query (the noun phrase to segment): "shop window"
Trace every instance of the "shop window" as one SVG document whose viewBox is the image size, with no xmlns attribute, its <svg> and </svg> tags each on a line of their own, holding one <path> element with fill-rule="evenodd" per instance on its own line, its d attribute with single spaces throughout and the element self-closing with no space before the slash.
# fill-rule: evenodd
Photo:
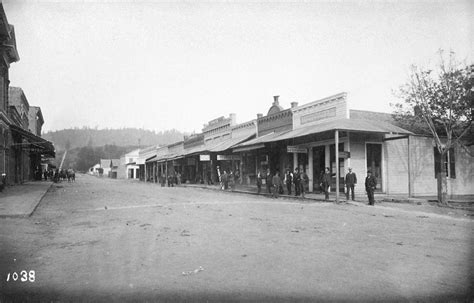
<svg viewBox="0 0 474 303">
<path fill-rule="evenodd" d="M 441 155 L 436 147 L 434 149 L 435 175 L 435 179 L 437 176 L 439 172 L 440 174 L 441 170 L 441 168 L 442 162 L 444 166 L 445 165 L 446 172 L 446 176 L 449 178 L 456 178 L 455 169 L 455 155 L 454 148 L 450 148 L 446 154 L 445 155 L 443 161 L 441 161 Z"/>
</svg>

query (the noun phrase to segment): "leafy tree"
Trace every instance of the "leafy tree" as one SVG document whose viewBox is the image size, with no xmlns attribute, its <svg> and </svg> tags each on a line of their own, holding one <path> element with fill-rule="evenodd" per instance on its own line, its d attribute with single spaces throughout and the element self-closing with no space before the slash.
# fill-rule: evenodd
<svg viewBox="0 0 474 303">
<path fill-rule="evenodd" d="M 433 137 L 434 143 L 441 157 L 441 172 L 438 176 L 438 203 L 447 205 L 447 188 L 446 167 L 443 162 L 449 150 L 454 147 L 463 147 L 469 152 L 465 143 L 468 138 L 472 136 L 473 103 L 474 93 L 474 64 L 464 65 L 455 60 L 454 53 L 450 53 L 447 61 L 440 50 L 440 63 L 436 70 L 426 69 L 412 66 L 408 82 L 400 88 L 400 97 L 403 98 L 403 102 L 395 104 L 394 118 L 400 125 L 420 134 L 429 134 Z"/>
</svg>

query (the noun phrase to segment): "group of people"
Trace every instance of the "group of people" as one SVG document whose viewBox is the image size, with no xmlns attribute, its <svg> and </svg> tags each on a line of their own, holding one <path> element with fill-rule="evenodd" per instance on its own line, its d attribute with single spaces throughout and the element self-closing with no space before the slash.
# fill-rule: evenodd
<svg viewBox="0 0 474 303">
<path fill-rule="evenodd" d="M 258 171 L 257 176 L 257 182 L 258 194 L 262 193 L 261 192 L 262 185 L 265 184 L 268 193 L 272 195 L 273 198 L 278 198 L 280 194 L 284 194 L 284 186 L 286 184 L 287 194 L 291 196 L 293 185 L 294 189 L 295 196 L 300 196 L 300 195 L 304 198 L 305 193 L 309 180 L 307 175 L 303 169 L 301 173 L 297 167 L 293 173 L 288 168 L 284 174 L 283 181 L 278 170 L 273 174 L 271 174 L 270 169 L 267 169 L 266 173 L 262 174 L 261 171 Z"/>
<path fill-rule="evenodd" d="M 375 201 L 374 197 L 374 193 L 377 185 L 377 181 L 375 177 L 369 169 L 367 172 L 367 176 L 365 179 L 365 188 L 369 201 L 368 205 L 374 205 Z M 357 178 L 356 174 L 352 170 L 352 168 L 349 168 L 345 178 L 346 194 L 346 199 L 349 200 L 349 195 L 351 195 L 351 198 L 354 202 L 355 198 L 354 188 L 357 183 Z"/>
<path fill-rule="evenodd" d="M 181 185 L 182 179 L 180 172 L 175 172 L 177 173 L 172 173 L 167 176 L 166 175 L 164 172 L 159 179 L 161 187 L 165 187 L 166 183 L 168 184 L 168 187 L 173 187 L 176 185 Z"/>
<path fill-rule="evenodd" d="M 226 190 L 230 189 L 229 188 L 233 191 L 235 188 L 236 181 L 239 180 L 240 176 L 238 171 L 237 171 L 234 173 L 231 169 L 228 174 L 227 171 L 224 170 L 222 174 L 220 176 L 221 185 L 221 189 Z"/>
<path fill-rule="evenodd" d="M 279 194 L 284 194 L 284 184 L 286 187 L 288 196 L 292 194 L 292 188 L 294 188 L 295 196 L 300 196 L 305 197 L 305 191 L 307 187 L 309 179 L 304 170 L 300 172 L 297 167 L 293 173 L 287 168 L 283 181 L 278 170 L 272 175 L 269 168 L 263 175 L 259 169 L 257 176 L 257 182 L 258 194 L 262 193 L 261 192 L 262 185 L 266 185 L 267 192 L 272 195 L 273 198 L 278 198 Z M 351 196 L 352 200 L 355 200 L 355 195 L 354 190 L 357 183 L 357 175 L 349 168 L 344 180 L 346 191 L 346 199 L 349 200 L 349 196 Z M 321 193 L 324 192 L 325 196 L 325 200 L 329 200 L 329 194 L 332 177 L 329 167 L 326 167 L 324 172 L 320 176 L 319 182 Z M 369 169 L 365 182 L 365 187 L 369 202 L 369 205 L 375 205 L 374 194 L 377 183 L 375 176 L 374 177 Z M 233 184 L 233 176 L 231 181 Z"/>
<path fill-rule="evenodd" d="M 41 170 L 38 170 L 35 172 L 36 180 L 40 180 L 44 179 L 45 181 L 49 180 L 54 182 L 56 183 L 58 182 L 67 180 L 69 182 L 75 182 L 75 171 L 72 169 L 48 169 L 50 170 L 45 170 L 41 172 Z"/>
</svg>

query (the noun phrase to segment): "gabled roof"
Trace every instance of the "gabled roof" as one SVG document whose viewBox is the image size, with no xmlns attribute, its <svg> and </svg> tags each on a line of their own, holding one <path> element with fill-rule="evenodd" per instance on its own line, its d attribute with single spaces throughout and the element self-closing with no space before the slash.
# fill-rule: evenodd
<svg viewBox="0 0 474 303">
<path fill-rule="evenodd" d="M 100 167 L 103 168 L 110 168 L 111 166 L 111 160 L 109 159 L 100 159 Z"/>
</svg>

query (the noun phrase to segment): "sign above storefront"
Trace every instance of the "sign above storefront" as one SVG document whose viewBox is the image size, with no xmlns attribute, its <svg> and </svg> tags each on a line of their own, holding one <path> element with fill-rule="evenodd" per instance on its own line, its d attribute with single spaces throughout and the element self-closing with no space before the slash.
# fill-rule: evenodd
<svg viewBox="0 0 474 303">
<path fill-rule="evenodd" d="M 307 148 L 296 146 L 287 146 L 287 152 L 290 153 L 308 153 Z"/>
<path fill-rule="evenodd" d="M 187 165 L 191 166 L 192 165 L 196 165 L 195 158 L 187 158 Z"/>
<path fill-rule="evenodd" d="M 200 155 L 199 158 L 200 156 L 200 161 L 210 161 L 210 155 Z"/>
<path fill-rule="evenodd" d="M 230 161 L 235 160 L 233 161 L 238 161 L 240 160 L 240 156 L 238 155 L 217 155 L 217 160 L 220 161 Z"/>
<path fill-rule="evenodd" d="M 345 159 L 350 158 L 350 152 L 348 151 L 343 151 L 339 152 L 339 158 L 343 158 Z"/>
</svg>

